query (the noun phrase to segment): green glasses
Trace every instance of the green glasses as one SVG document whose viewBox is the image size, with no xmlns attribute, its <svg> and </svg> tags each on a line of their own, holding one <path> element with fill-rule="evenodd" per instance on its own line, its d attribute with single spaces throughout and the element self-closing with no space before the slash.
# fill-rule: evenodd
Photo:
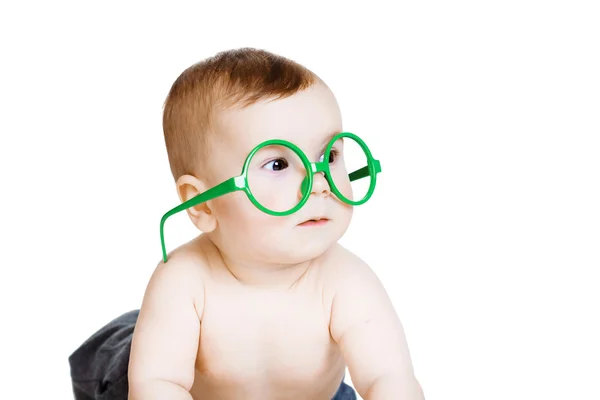
<svg viewBox="0 0 600 400">
<path fill-rule="evenodd" d="M 304 206 L 311 194 L 316 173 L 322 173 L 332 193 L 345 203 L 352 205 L 361 205 L 371 197 L 375 189 L 377 173 L 381 172 L 381 163 L 374 158 L 365 143 L 355 134 L 348 132 L 342 132 L 333 137 L 329 142 L 319 162 L 311 162 L 299 147 L 288 141 L 276 139 L 266 141 L 256 146 L 247 156 L 240 175 L 233 177 L 186 201 L 165 213 L 160 222 L 160 231 L 163 260 L 167 263 L 167 256 L 164 239 L 164 223 L 168 217 L 186 209 L 232 192 L 242 190 L 258 209 L 273 216 L 286 216 L 294 213 Z"/>
</svg>

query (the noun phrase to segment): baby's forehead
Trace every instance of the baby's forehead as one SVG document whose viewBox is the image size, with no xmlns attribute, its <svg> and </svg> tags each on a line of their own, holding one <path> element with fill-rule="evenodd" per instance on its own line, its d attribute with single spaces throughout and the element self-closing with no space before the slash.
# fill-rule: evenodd
<svg viewBox="0 0 600 400">
<path fill-rule="evenodd" d="M 334 117 L 317 121 L 302 122 L 294 124 L 293 121 L 283 121 L 277 118 L 273 119 L 264 119 L 260 121 L 252 121 L 253 117 L 231 119 L 224 125 L 219 133 L 222 142 L 230 151 L 247 155 L 253 148 L 266 141 L 274 139 L 284 140 L 293 143 L 305 152 L 322 151 L 334 136 L 342 132 L 341 122 Z"/>
<path fill-rule="evenodd" d="M 316 160 L 330 142 L 333 137 L 341 132 L 340 129 L 312 131 L 298 131 L 282 129 L 278 131 L 264 131 L 254 132 L 250 131 L 235 133 L 227 132 L 224 143 L 223 149 L 229 153 L 230 159 L 240 163 L 244 161 L 251 151 L 263 143 L 275 139 L 284 140 L 293 144 L 299 148 L 308 158 Z"/>
<path fill-rule="evenodd" d="M 267 140 L 276 139 L 283 139 L 295 144 L 304 150 L 312 150 L 313 146 L 318 146 L 333 133 L 340 133 L 342 128 L 341 114 L 336 100 L 331 91 L 322 85 L 315 86 L 282 99 L 264 99 L 241 109 L 237 108 L 227 109 L 220 113 L 219 120 L 224 138 L 232 147 L 236 147 L 246 153 L 259 144 Z"/>
</svg>

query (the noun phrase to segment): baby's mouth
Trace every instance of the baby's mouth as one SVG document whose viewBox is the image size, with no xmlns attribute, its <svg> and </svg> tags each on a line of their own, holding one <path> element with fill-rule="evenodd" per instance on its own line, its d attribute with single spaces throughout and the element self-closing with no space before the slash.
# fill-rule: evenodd
<svg viewBox="0 0 600 400">
<path fill-rule="evenodd" d="M 306 221 L 298 225 L 301 226 L 322 226 L 328 223 L 329 221 L 329 219 L 325 218 L 315 218 Z"/>
</svg>

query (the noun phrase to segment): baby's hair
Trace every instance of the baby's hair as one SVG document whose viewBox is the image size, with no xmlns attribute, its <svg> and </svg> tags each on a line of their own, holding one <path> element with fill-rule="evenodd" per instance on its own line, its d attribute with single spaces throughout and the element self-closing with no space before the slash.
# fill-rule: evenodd
<svg viewBox="0 0 600 400">
<path fill-rule="evenodd" d="M 193 65 L 182 72 L 173 84 L 165 101 L 163 117 L 163 129 L 168 157 L 172 174 L 175 180 L 186 174 L 199 176 L 210 153 L 211 139 L 217 129 L 214 119 L 220 110 L 231 109 L 243 109 L 261 100 L 285 98 L 322 81 L 317 75 L 303 66 L 289 59 L 264 50 L 246 47 L 224 51 Z"/>
</svg>

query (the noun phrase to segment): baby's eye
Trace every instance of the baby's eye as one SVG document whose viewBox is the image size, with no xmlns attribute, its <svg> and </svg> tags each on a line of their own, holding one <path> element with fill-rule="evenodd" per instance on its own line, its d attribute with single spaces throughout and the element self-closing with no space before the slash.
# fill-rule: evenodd
<svg viewBox="0 0 600 400">
<path fill-rule="evenodd" d="M 288 167 L 288 164 L 286 160 L 282 158 L 281 158 L 270 161 L 262 167 L 265 168 L 275 171 L 280 171 Z"/>
<path fill-rule="evenodd" d="M 330 152 L 328 161 L 331 165 L 337 158 L 338 154 L 337 150 L 333 149 Z M 319 159 L 319 162 L 322 162 L 324 158 L 324 154 L 322 154 Z"/>
</svg>

